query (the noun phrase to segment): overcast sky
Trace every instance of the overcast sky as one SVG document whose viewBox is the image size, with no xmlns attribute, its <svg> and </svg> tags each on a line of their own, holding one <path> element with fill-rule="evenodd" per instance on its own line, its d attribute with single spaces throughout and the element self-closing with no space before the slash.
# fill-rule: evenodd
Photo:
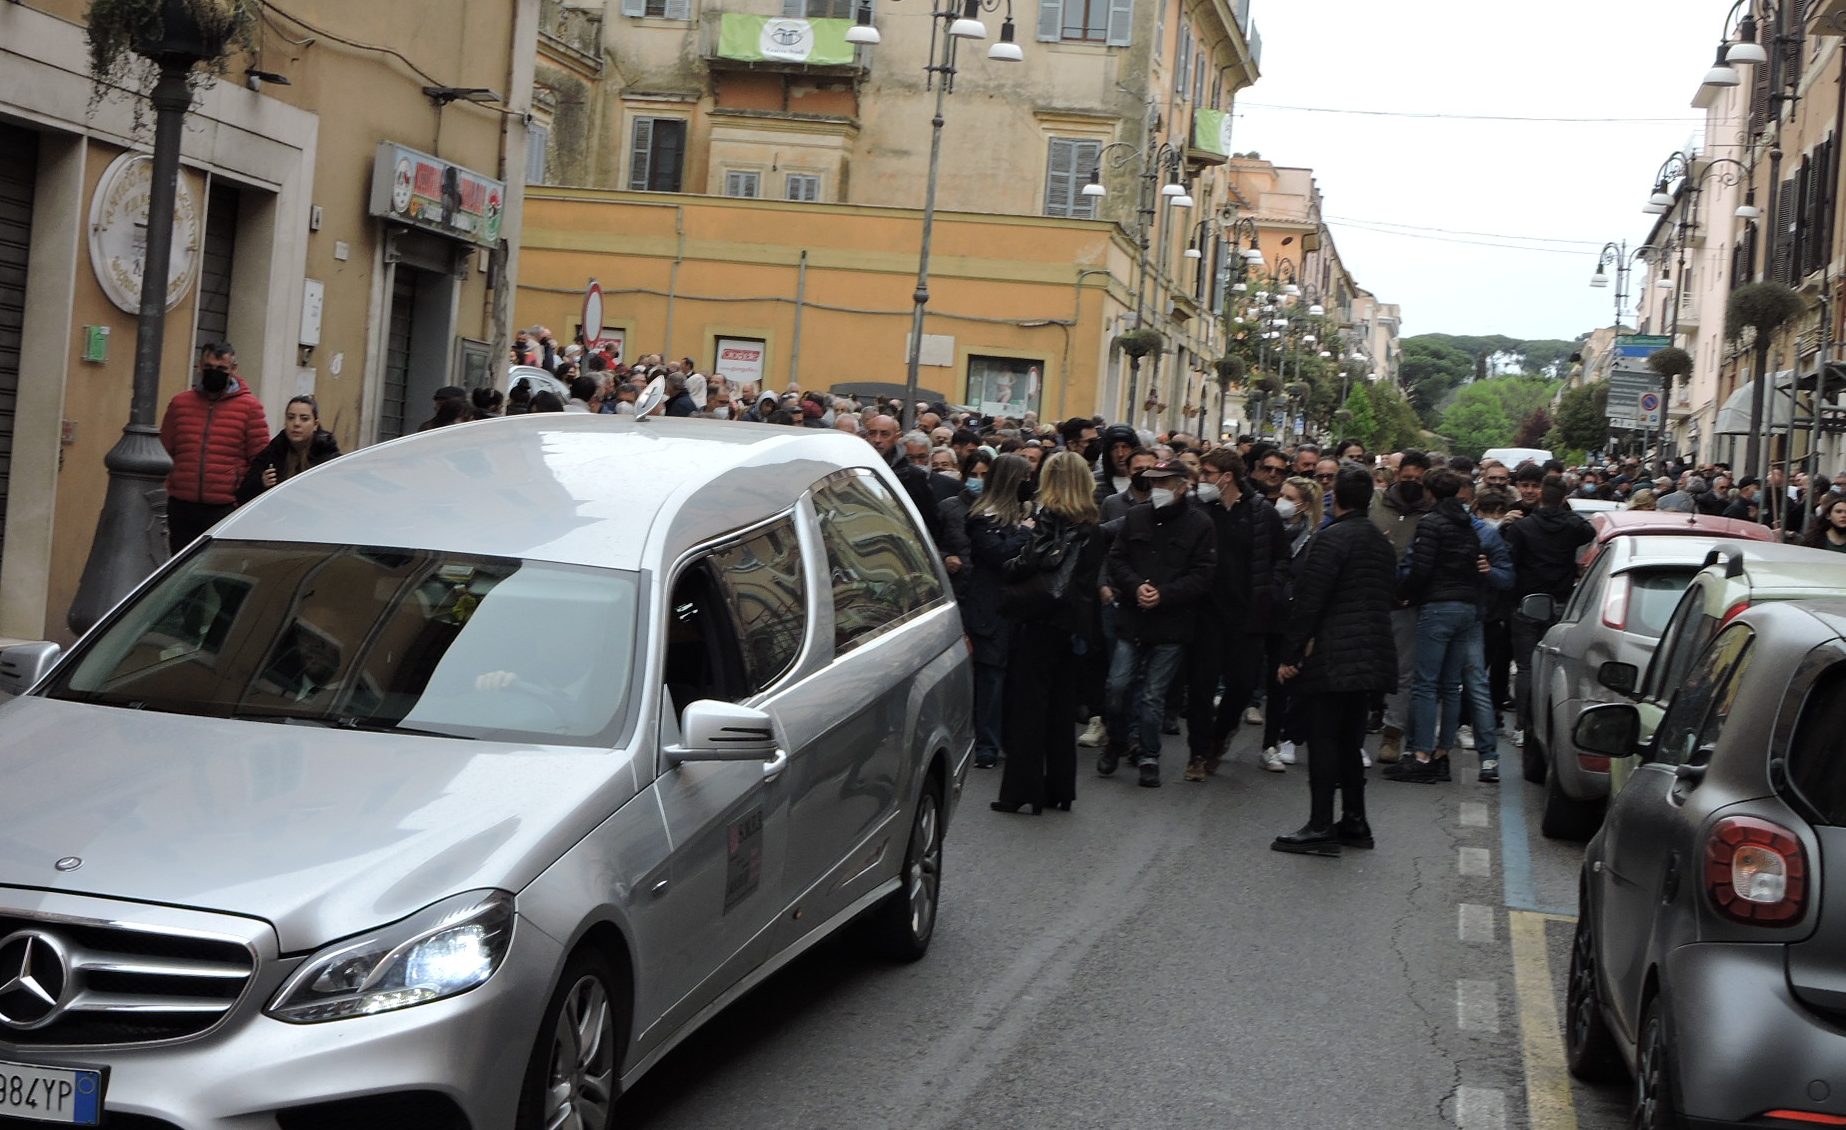
<svg viewBox="0 0 1846 1130">
<path fill-rule="evenodd" d="M 1702 137 L 1702 114 L 1689 103 L 1711 61 L 1731 0 L 1555 0 L 1546 4 L 1504 4 L 1493 0 L 1254 0 L 1252 15 L 1263 39 L 1262 80 L 1238 94 L 1234 146 L 1282 165 L 1314 168 L 1339 250 L 1359 285 L 1403 307 L 1403 333 L 1502 334 L 1517 338 L 1571 338 L 1614 320 L 1613 290 L 1587 286 L 1605 241 L 1644 242 L 1652 219 L 1640 212 L 1662 160 Z M 1402 114 L 1461 114 L 1564 118 L 1668 119 L 1558 123 L 1413 117 Z M 1307 107 L 1391 112 L 1387 117 L 1266 108 Z M 1538 244 L 1491 236 L 1541 237 L 1562 242 Z M 1516 242 L 1521 248 L 1479 246 Z"/>
</svg>

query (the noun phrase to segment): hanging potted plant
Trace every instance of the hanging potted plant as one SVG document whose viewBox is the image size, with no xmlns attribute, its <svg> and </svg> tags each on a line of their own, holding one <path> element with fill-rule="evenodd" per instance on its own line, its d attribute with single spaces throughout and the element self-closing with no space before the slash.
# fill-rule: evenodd
<svg viewBox="0 0 1846 1130">
<path fill-rule="evenodd" d="M 234 44 L 248 45 L 249 33 L 259 15 L 258 0 L 93 0 L 86 16 L 91 75 L 98 97 L 105 87 L 118 86 L 138 91 L 146 86 L 144 71 L 150 65 L 189 69 L 200 61 L 213 61 L 220 70 L 227 51 Z"/>
<path fill-rule="evenodd" d="M 1158 331 L 1151 328 L 1142 328 L 1122 333 L 1117 339 L 1117 343 L 1123 352 L 1137 361 L 1146 356 L 1163 350 L 1165 343 L 1163 335 Z"/>
<path fill-rule="evenodd" d="M 1242 358 L 1232 355 L 1226 355 L 1216 360 L 1213 364 L 1218 383 L 1221 388 L 1227 388 L 1241 380 L 1247 371 L 1247 366 Z"/>
</svg>

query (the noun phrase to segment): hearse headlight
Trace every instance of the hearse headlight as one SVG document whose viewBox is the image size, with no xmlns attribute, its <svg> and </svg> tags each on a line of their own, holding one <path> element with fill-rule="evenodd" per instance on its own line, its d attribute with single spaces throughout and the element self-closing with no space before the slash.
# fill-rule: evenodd
<svg viewBox="0 0 1846 1130">
<path fill-rule="evenodd" d="M 503 891 L 477 891 L 447 899 L 403 920 L 356 938 L 333 944 L 313 956 L 290 977 L 267 1008 L 268 1014 L 286 1022 L 311 1023 L 376 1014 L 448 998 L 472 989 L 489 980 L 504 959 L 513 933 L 514 898 Z"/>
</svg>

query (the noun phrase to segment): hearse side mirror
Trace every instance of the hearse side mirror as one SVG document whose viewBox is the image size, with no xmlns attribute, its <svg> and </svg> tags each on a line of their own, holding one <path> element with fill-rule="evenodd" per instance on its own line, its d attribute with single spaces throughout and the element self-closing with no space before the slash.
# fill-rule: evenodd
<svg viewBox="0 0 1846 1130">
<path fill-rule="evenodd" d="M 48 673 L 61 654 L 61 645 L 48 640 L 17 645 L 0 650 L 0 693 L 16 696 L 25 693 Z"/>
<path fill-rule="evenodd" d="M 1617 661 L 1607 661 L 1600 665 L 1598 672 L 1598 682 L 1605 688 L 1624 695 L 1632 695 L 1638 685 L 1639 677 L 1639 669 L 1635 665 Z"/>
<path fill-rule="evenodd" d="M 1580 751 L 1616 758 L 1628 757 L 1635 753 L 1641 727 L 1640 711 L 1625 702 L 1593 705 L 1581 711 L 1573 728 L 1573 741 Z"/>
<path fill-rule="evenodd" d="M 664 750 L 670 766 L 688 762 L 725 761 L 773 761 L 786 755 L 779 750 L 772 719 L 765 711 L 716 700 L 697 700 L 686 706 L 681 719 L 681 742 Z"/>
<path fill-rule="evenodd" d="M 1557 612 L 1557 602 L 1550 594 L 1534 593 L 1526 596 L 1521 600 L 1518 610 L 1521 616 L 1530 621 L 1547 622 L 1554 620 Z"/>
</svg>

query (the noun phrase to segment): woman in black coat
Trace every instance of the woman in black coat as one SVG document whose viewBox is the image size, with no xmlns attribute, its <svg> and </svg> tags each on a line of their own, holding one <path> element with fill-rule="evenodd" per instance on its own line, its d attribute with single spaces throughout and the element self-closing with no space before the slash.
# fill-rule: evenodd
<svg viewBox="0 0 1846 1130">
<path fill-rule="evenodd" d="M 239 504 L 246 503 L 273 486 L 306 470 L 337 457 L 341 454 L 334 436 L 320 427 L 317 404 L 314 397 L 304 395 L 291 398 L 285 409 L 284 425 L 265 449 L 252 460 L 237 496 Z"/>
<path fill-rule="evenodd" d="M 1025 495 L 1030 466 L 1022 456 L 1006 455 L 996 458 L 982 494 L 970 507 L 966 524 L 973 565 L 967 584 L 967 596 L 961 605 L 964 624 L 972 642 L 975 667 L 974 691 L 975 767 L 992 768 L 998 763 L 1002 737 L 1001 701 L 1004 690 L 1009 642 L 1008 624 L 1001 614 L 1003 568 L 1025 546 L 1030 530 L 1025 524 L 1033 510 Z"/>
<path fill-rule="evenodd" d="M 1010 623 L 1002 731 L 1007 756 L 998 799 L 990 805 L 996 811 L 1039 814 L 1048 806 L 1070 811 L 1074 799 L 1076 760 L 1074 721 L 1080 672 L 1075 640 L 1089 635 L 1097 619 L 1098 577 L 1104 553 L 1093 481 L 1087 462 L 1074 452 L 1060 452 L 1047 459 L 1040 472 L 1039 507 L 1031 522 L 1031 545 L 1056 550 L 1070 580 L 1063 593 L 1054 597 L 1047 590 L 1048 571 L 1008 578 L 1005 612 Z"/>
</svg>

